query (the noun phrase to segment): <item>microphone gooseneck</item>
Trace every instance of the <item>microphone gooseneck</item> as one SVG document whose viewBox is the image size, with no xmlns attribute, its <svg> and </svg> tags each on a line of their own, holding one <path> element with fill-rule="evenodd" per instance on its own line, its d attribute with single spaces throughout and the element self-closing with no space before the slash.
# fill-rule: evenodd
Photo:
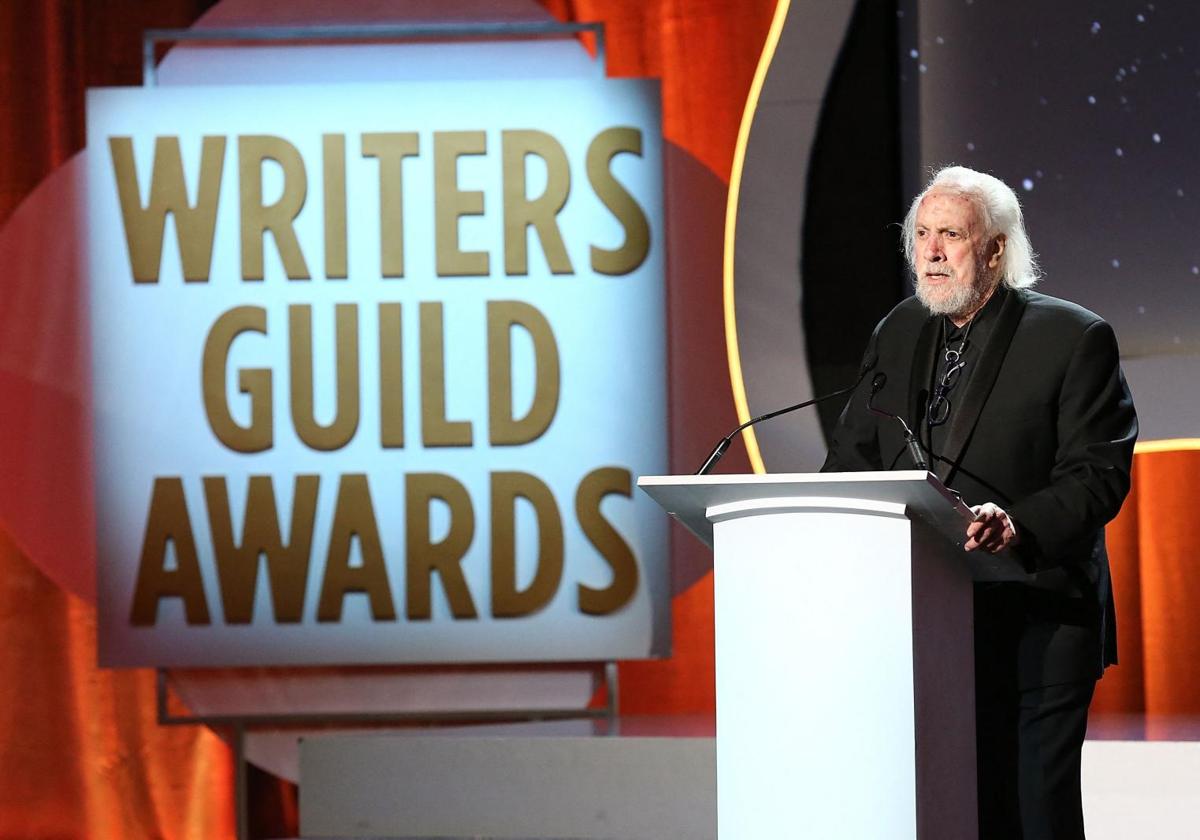
<svg viewBox="0 0 1200 840">
<path fill-rule="evenodd" d="M 874 355 L 865 360 L 854 383 L 845 388 L 752 418 L 736 427 L 716 445 L 694 475 L 705 475 L 712 469 L 728 449 L 736 435 L 746 428 L 763 421 L 849 393 L 856 389 L 877 362 L 878 357 Z"/>
<path fill-rule="evenodd" d="M 891 418 L 899 422 L 903 430 L 903 435 L 910 458 L 917 469 L 928 470 L 928 464 L 925 459 L 918 440 L 902 417 L 896 414 L 877 408 L 873 404 L 874 398 L 887 382 L 887 375 L 881 371 L 872 380 L 871 392 L 867 402 L 867 409 L 877 415 Z"/>
</svg>

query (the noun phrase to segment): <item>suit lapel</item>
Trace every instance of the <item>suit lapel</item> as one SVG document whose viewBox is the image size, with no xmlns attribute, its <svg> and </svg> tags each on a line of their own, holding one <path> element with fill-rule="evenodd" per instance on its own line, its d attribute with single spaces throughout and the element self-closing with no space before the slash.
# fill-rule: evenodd
<svg viewBox="0 0 1200 840">
<path fill-rule="evenodd" d="M 935 465 L 935 473 L 942 482 L 948 484 L 963 455 L 987 398 L 993 387 L 1026 305 L 1025 297 L 1018 291 L 1012 291 L 1005 296 L 989 338 L 980 355 L 976 368 L 971 375 L 959 404 L 955 405 L 943 452 L 944 457 Z"/>
<path fill-rule="evenodd" d="M 925 414 L 928 391 L 936 364 L 938 352 L 938 339 L 940 331 L 941 317 L 931 315 L 926 320 L 915 347 L 910 372 L 907 418 L 911 428 L 915 430 L 919 438 Z"/>
</svg>

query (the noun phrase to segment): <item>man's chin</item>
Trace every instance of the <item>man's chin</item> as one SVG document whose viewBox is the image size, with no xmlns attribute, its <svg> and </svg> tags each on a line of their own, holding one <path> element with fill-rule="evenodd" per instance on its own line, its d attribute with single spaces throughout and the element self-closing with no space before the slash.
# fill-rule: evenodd
<svg viewBox="0 0 1200 840">
<path fill-rule="evenodd" d="M 931 314 L 952 316 L 964 310 L 969 304 L 970 300 L 963 300 L 964 295 L 956 294 L 953 288 L 945 288 L 931 287 L 924 283 L 919 283 L 916 288 L 916 295 L 921 303 Z"/>
<path fill-rule="evenodd" d="M 930 294 L 918 286 L 917 293 L 918 299 L 931 315 L 947 316 L 953 320 L 965 317 L 979 308 L 981 296 L 973 294 L 964 295 L 960 294 Z"/>
</svg>

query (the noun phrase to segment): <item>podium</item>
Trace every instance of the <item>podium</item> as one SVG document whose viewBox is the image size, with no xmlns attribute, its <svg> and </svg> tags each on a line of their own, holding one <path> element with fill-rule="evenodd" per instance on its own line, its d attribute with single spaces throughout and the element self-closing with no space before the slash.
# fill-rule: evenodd
<svg viewBox="0 0 1200 840">
<path fill-rule="evenodd" d="M 718 837 L 722 840 L 775 837 L 856 840 L 972 840 L 977 836 L 973 659 L 973 580 L 1017 580 L 1025 575 L 1013 557 L 961 550 L 971 511 L 933 475 L 922 471 L 850 473 L 641 477 L 639 486 L 715 552 L 715 596 Z"/>
</svg>

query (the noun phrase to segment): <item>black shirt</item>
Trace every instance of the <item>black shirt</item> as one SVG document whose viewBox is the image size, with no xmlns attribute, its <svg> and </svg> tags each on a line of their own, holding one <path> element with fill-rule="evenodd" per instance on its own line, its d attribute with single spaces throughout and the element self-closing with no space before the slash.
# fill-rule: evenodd
<svg viewBox="0 0 1200 840">
<path fill-rule="evenodd" d="M 955 415 L 956 404 L 960 404 L 972 374 L 987 343 L 999 311 L 1008 290 L 1001 284 L 982 308 L 971 320 L 961 327 L 956 326 L 949 317 L 943 315 L 937 360 L 931 373 L 928 392 L 931 396 L 924 413 L 924 420 L 918 433 L 924 446 L 931 456 L 931 464 L 936 463 L 943 453 L 944 444 Z M 959 363 L 962 367 L 947 380 L 947 373 Z M 939 392 L 945 405 L 936 405 Z M 946 381 L 949 387 L 938 387 Z"/>
</svg>

